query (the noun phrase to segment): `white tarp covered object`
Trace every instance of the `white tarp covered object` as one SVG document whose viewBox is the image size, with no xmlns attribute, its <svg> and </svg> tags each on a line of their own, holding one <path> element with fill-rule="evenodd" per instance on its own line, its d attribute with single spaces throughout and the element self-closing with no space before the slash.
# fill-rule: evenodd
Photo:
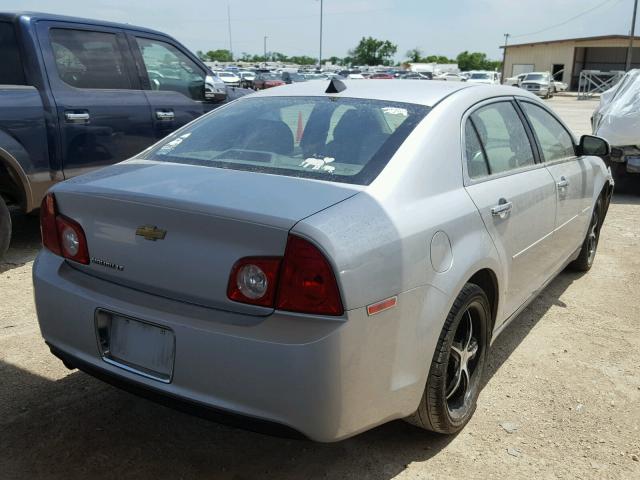
<svg viewBox="0 0 640 480">
<path fill-rule="evenodd" d="M 635 69 L 630 71 L 612 88 L 602 93 L 599 106 L 594 115 L 594 134 L 603 137 L 613 146 L 621 147 L 623 146 L 640 145 L 640 69 Z"/>
</svg>

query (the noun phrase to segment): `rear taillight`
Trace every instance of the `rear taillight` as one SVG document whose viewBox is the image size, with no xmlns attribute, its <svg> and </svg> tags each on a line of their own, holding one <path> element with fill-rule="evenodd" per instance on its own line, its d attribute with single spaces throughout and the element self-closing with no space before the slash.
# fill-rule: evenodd
<svg viewBox="0 0 640 480">
<path fill-rule="evenodd" d="M 89 264 L 89 257 L 86 239 L 84 232 L 81 226 L 75 221 L 62 215 L 58 214 L 54 195 L 51 193 L 46 195 L 42 202 L 40 214 L 41 230 L 43 246 L 52 252 L 65 258 L 83 264 Z"/>
<path fill-rule="evenodd" d="M 230 299 L 238 302 L 270 307 L 273 306 L 274 302 L 277 284 L 277 278 L 281 260 L 280 258 L 266 258 L 249 257 L 239 260 L 232 269 L 227 294 Z"/>
<path fill-rule="evenodd" d="M 320 250 L 305 239 L 293 235 L 289 235 L 281 270 L 276 307 L 283 310 L 305 313 L 332 315 L 342 315 L 343 309 L 338 287 L 332 268 Z"/>
<path fill-rule="evenodd" d="M 239 260 L 232 269 L 227 292 L 229 298 L 238 302 L 275 308 L 288 311 L 311 314 L 331 315 L 338 316 L 344 312 L 337 283 L 332 268 L 320 250 L 307 240 L 293 235 L 289 235 L 284 258 L 266 257 L 249 257 Z"/>
</svg>

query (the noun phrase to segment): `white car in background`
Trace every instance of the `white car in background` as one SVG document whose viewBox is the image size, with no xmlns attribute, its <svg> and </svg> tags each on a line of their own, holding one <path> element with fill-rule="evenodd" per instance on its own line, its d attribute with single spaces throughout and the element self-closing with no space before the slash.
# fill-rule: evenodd
<svg viewBox="0 0 640 480">
<path fill-rule="evenodd" d="M 239 87 L 241 82 L 241 78 L 234 73 L 227 71 L 219 71 L 215 74 L 228 86 Z"/>
<path fill-rule="evenodd" d="M 467 81 L 471 83 L 488 84 L 500 84 L 498 73 L 493 71 L 471 71 L 469 77 Z"/>
<path fill-rule="evenodd" d="M 530 92 L 536 95 L 547 99 L 552 97 L 556 90 L 555 84 L 550 73 L 551 72 L 529 72 L 520 83 L 520 88 Z"/>
<path fill-rule="evenodd" d="M 525 77 L 526 77 L 527 73 L 521 73 L 521 74 L 511 77 L 506 78 L 504 82 L 504 85 L 513 86 L 518 86 L 518 88 Z"/>
<path fill-rule="evenodd" d="M 252 71 L 240 71 L 239 70 L 238 75 L 240 79 L 240 85 L 244 88 L 253 88 L 254 82 L 256 77 L 256 73 Z"/>
<path fill-rule="evenodd" d="M 457 73 L 448 72 L 450 73 L 446 73 L 438 75 L 433 78 L 435 80 L 449 81 L 462 82 L 467 81 L 467 79 L 461 75 Z"/>
</svg>

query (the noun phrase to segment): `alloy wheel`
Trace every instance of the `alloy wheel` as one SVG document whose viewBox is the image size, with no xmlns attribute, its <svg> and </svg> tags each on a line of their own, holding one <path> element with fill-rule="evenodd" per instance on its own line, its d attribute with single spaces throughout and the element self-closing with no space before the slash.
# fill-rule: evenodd
<svg viewBox="0 0 640 480">
<path fill-rule="evenodd" d="M 445 395 L 449 414 L 454 420 L 465 416 L 475 395 L 475 391 L 479 386 L 479 377 L 480 373 L 479 362 L 482 356 L 484 347 L 483 334 L 480 323 L 483 312 L 482 308 L 471 303 L 463 314 L 456 331 L 450 351 L 447 370 L 447 378 L 445 388 Z"/>
</svg>

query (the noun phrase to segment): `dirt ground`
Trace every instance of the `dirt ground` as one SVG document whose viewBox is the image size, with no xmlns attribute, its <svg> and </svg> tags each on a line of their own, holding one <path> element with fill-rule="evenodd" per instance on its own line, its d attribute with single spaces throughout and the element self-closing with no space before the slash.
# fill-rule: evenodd
<svg viewBox="0 0 640 480">
<path fill-rule="evenodd" d="M 69 371 L 48 352 L 39 334 L 32 296 L 31 267 L 40 242 L 36 217 L 16 216 L 16 236 L 8 255 L 0 266 L 0 479 L 45 478 L 119 478 L 314 479 L 401 479 L 492 478 L 565 479 L 640 478 L 640 312 L 638 292 L 640 287 L 640 194 L 616 195 L 606 220 L 595 265 L 589 274 L 562 273 L 513 323 L 494 344 L 477 412 L 467 427 L 454 438 L 426 433 L 398 420 L 334 445 L 275 438 L 227 427 L 170 410 L 118 390 L 77 371 Z M 595 103 L 557 97 L 550 102 L 578 133 L 589 133 L 588 119 Z"/>
</svg>

